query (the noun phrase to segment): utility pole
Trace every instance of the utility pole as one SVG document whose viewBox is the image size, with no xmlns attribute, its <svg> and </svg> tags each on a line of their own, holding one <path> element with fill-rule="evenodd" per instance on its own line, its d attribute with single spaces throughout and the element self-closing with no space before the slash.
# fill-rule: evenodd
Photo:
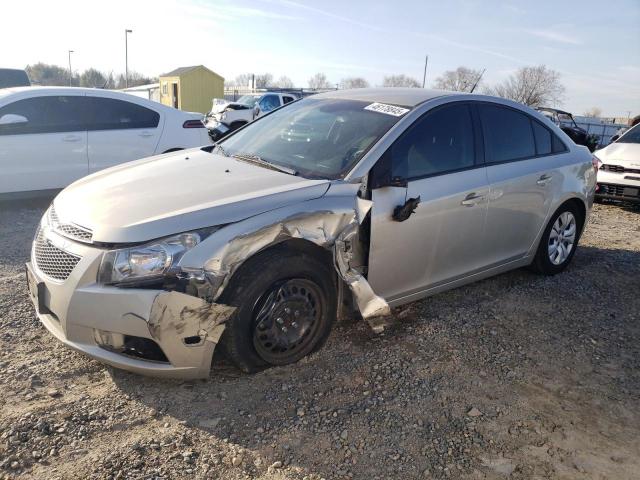
<svg viewBox="0 0 640 480">
<path fill-rule="evenodd" d="M 128 88 L 128 34 L 133 32 L 132 31 L 131 29 L 125 29 L 125 88 Z"/>
<path fill-rule="evenodd" d="M 74 52 L 73 50 L 68 50 L 68 54 L 69 70 L 69 86 L 72 86 L 72 76 L 71 57 L 71 53 L 75 53 Z"/>
<path fill-rule="evenodd" d="M 428 62 L 428 54 L 425 59 L 425 64 L 424 68 L 423 81 L 422 88 L 425 88 L 426 80 L 426 74 Z"/>
</svg>

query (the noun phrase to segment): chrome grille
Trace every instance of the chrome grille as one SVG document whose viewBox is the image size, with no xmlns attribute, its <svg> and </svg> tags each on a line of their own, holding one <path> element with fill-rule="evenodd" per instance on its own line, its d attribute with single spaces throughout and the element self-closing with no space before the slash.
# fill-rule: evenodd
<svg viewBox="0 0 640 480">
<path fill-rule="evenodd" d="M 56 232 L 63 236 L 85 243 L 92 243 L 92 231 L 83 227 L 68 223 L 61 223 L 53 206 L 49 210 L 49 223 Z"/>
<path fill-rule="evenodd" d="M 601 170 L 613 172 L 618 173 L 631 173 L 640 174 L 640 169 L 632 168 L 628 168 L 620 165 L 616 165 L 604 164 L 601 166 Z"/>
<path fill-rule="evenodd" d="M 38 229 L 34 243 L 34 258 L 37 268 L 46 275 L 54 279 L 62 281 L 67 279 L 81 258 L 80 257 L 64 251 L 53 245 L 44 235 L 41 229 Z"/>
</svg>

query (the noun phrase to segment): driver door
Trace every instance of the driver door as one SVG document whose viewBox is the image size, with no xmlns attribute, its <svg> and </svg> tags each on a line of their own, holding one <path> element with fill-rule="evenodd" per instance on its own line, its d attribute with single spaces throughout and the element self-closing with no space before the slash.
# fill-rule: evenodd
<svg viewBox="0 0 640 480">
<path fill-rule="evenodd" d="M 478 139 L 474 134 L 471 108 L 466 103 L 454 103 L 435 108 L 416 121 L 389 149 L 378 163 L 392 170 L 391 178 L 406 179 L 406 186 L 383 186 L 372 190 L 371 234 L 368 279 L 374 291 L 389 301 L 413 295 L 463 277 L 485 266 L 482 248 L 487 211 L 489 188 L 486 170 L 481 159 L 476 156 Z M 420 198 L 414 212 L 404 222 L 394 218 L 394 210 L 409 200 Z M 378 164 L 372 174 L 377 177 Z"/>
</svg>

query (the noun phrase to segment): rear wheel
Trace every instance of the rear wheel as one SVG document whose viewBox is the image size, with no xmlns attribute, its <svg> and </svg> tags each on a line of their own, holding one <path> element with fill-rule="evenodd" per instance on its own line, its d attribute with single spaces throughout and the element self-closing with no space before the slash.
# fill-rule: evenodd
<svg viewBox="0 0 640 480">
<path fill-rule="evenodd" d="M 222 345 L 230 358 L 238 367 L 247 372 L 254 372 L 265 366 L 294 363 L 320 347 L 328 336 L 337 311 L 335 273 L 330 266 L 307 253 L 277 248 L 259 255 L 241 267 L 232 279 L 223 296 L 224 303 L 235 306 L 236 310 L 228 321 L 222 339 Z"/>
<path fill-rule="evenodd" d="M 547 275 L 553 275 L 560 272 L 566 268 L 571 261 L 576 250 L 582 226 L 582 220 L 581 216 L 573 204 L 568 203 L 562 206 L 552 217 L 544 232 L 535 258 L 532 264 L 533 269 L 538 272 Z"/>
</svg>

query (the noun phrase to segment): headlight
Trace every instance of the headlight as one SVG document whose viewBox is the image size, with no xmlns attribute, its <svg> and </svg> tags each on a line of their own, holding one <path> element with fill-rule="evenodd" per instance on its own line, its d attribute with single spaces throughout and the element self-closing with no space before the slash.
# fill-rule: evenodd
<svg viewBox="0 0 640 480">
<path fill-rule="evenodd" d="M 98 282 L 103 284 L 127 286 L 128 285 L 153 282 L 162 279 L 165 275 L 170 274 L 184 254 L 217 229 L 212 228 L 195 232 L 183 233 L 147 244 L 123 249 L 109 251 L 104 254 L 98 276 Z"/>
</svg>

